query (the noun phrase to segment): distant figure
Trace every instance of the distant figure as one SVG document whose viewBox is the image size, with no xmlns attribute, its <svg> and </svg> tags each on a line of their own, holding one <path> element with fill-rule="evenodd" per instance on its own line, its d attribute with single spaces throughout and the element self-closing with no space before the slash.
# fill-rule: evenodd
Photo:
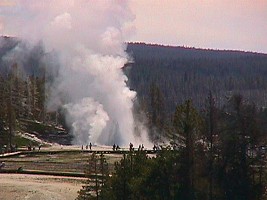
<svg viewBox="0 0 267 200">
<path fill-rule="evenodd" d="M 5 163 L 4 162 L 0 162 L 0 171 L 4 166 L 5 168 Z"/>
<path fill-rule="evenodd" d="M 112 151 L 115 151 L 116 147 L 115 142 L 112 149 L 114 150 Z"/>
<path fill-rule="evenodd" d="M 42 145 L 41 144 L 38 146 L 39 152 L 40 150 Z"/>
<path fill-rule="evenodd" d="M 92 148 L 92 146 L 91 141 L 89 145 L 90 151 Z"/>
<path fill-rule="evenodd" d="M 11 152 L 14 152 L 15 150 L 15 146 L 11 145 Z"/>
<path fill-rule="evenodd" d="M 139 145 L 138 150 L 139 151 L 141 151 L 141 145 Z"/>
<path fill-rule="evenodd" d="M 131 142 L 129 145 L 130 148 L 129 149 L 131 152 L 133 149 L 133 144 Z"/>
<path fill-rule="evenodd" d="M 83 151 L 83 144 L 81 148 Z"/>
<path fill-rule="evenodd" d="M 116 151 L 120 149 L 119 145 L 116 146 Z"/>
<path fill-rule="evenodd" d="M 16 170 L 19 172 L 20 172 L 24 169 L 21 167 L 20 167 Z"/>
<path fill-rule="evenodd" d="M 88 150 L 88 145 L 86 145 L 86 150 Z"/>
<path fill-rule="evenodd" d="M 144 145 L 142 144 L 141 149 L 143 152 L 144 148 Z"/>
</svg>

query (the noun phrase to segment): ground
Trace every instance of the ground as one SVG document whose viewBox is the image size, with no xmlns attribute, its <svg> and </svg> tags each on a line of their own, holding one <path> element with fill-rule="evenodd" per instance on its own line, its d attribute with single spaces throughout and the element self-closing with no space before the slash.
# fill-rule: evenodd
<svg viewBox="0 0 267 200">
<path fill-rule="evenodd" d="M 74 178 L 58 177 L 42 175 L 35 175 L 13 174 L 0 174 L 0 200 L 73 200 L 77 197 L 77 193 L 80 189 L 82 185 L 83 178 Z"/>
<path fill-rule="evenodd" d="M 12 174 L 0 173 L 0 200 L 53 200 L 73 200 L 78 196 L 78 192 L 82 187 L 83 178 L 55 176 L 41 175 L 19 174 Z M 50 147 L 41 148 L 41 151 L 36 150 L 30 154 L 24 153 L 26 154 L 17 155 L 9 157 L 0 157 L 0 162 L 4 162 L 6 166 L 2 169 L 8 170 L 12 170 L 15 172 L 20 168 L 23 170 L 35 170 L 45 172 L 58 172 L 83 173 L 89 157 L 90 152 L 80 146 L 66 146 L 54 145 Z M 115 161 L 121 160 L 122 154 L 109 154 L 105 156 L 112 169 Z M 112 151 L 112 147 L 107 147 L 93 146 L 92 150 L 100 151 L 105 150 Z"/>
</svg>

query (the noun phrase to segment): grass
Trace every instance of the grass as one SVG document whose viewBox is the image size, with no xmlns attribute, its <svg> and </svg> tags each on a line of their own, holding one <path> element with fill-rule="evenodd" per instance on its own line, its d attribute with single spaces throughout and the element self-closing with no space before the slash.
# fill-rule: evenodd
<svg viewBox="0 0 267 200">
<path fill-rule="evenodd" d="M 16 170 L 21 167 L 24 170 L 34 170 L 51 172 L 74 173 L 84 173 L 85 168 L 88 163 L 90 153 L 86 152 L 77 151 L 67 152 L 54 152 L 50 154 L 49 151 L 44 153 L 36 151 L 38 152 L 31 152 L 31 154 L 27 154 L 27 153 L 12 157 L 5 158 L 1 158 L 0 161 L 4 161 L 6 165 L 4 169 L 11 170 Z M 114 167 L 114 162 L 120 160 L 122 157 L 122 155 L 116 154 L 118 155 L 112 154 L 105 155 L 107 161 L 109 165 L 110 170 L 112 171 Z"/>
<path fill-rule="evenodd" d="M 30 144 L 33 146 L 38 146 L 39 144 L 39 143 L 28 139 L 17 135 L 13 137 L 13 139 L 12 143 L 17 145 L 18 147 L 27 146 Z"/>
</svg>

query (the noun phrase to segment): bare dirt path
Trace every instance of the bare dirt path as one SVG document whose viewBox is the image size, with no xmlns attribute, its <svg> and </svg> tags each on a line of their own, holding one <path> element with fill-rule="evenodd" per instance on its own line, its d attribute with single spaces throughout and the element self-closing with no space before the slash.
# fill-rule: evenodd
<svg viewBox="0 0 267 200">
<path fill-rule="evenodd" d="M 73 200 L 78 196 L 77 191 L 79 191 L 82 185 L 82 181 L 85 179 L 80 178 L 60 177 L 40 175 L 34 175 L 12 174 L 0 174 L 0 200 Z"/>
</svg>

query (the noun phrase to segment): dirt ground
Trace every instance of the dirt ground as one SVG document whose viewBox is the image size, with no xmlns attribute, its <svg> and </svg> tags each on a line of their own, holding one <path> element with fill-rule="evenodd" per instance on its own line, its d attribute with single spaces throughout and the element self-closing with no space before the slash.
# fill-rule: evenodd
<svg viewBox="0 0 267 200">
<path fill-rule="evenodd" d="M 77 192 L 79 191 L 82 186 L 83 178 L 78 178 L 60 177 L 40 175 L 34 175 L 12 174 L 0 174 L 0 200 L 74 200 L 78 196 Z"/>
<path fill-rule="evenodd" d="M 16 174 L 5 174 L 0 173 L 0 200 L 74 200 L 78 196 L 78 192 L 82 186 L 83 178 L 61 177 L 42 175 Z M 17 169 L 21 167 L 24 170 L 36 170 L 58 172 L 76 172 L 83 173 L 88 162 L 89 154 L 85 149 L 80 146 L 69 146 L 53 145 L 53 146 L 41 149 L 41 151 L 58 151 L 58 153 L 48 154 L 50 153 L 42 154 L 21 155 L 10 157 L 4 157 L 0 159 L 5 165 L 3 169 Z M 109 165 L 110 170 L 112 171 L 114 162 L 120 160 L 122 156 L 121 154 L 107 154 L 105 156 Z M 98 146 L 93 146 L 91 150 L 112 150 L 112 147 Z M 63 150 L 76 150 L 71 152 L 60 152 Z"/>
</svg>

